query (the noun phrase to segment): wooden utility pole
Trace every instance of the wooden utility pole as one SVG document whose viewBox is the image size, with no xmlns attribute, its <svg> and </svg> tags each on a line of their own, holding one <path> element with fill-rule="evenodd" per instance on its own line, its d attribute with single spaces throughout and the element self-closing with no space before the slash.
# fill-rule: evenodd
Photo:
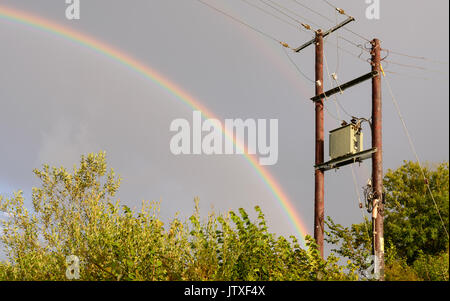
<svg viewBox="0 0 450 301">
<path fill-rule="evenodd" d="M 372 202 L 373 206 L 372 217 L 373 241 L 373 252 L 375 263 L 374 271 L 379 280 L 384 280 L 384 229 L 383 225 L 384 219 L 383 181 L 382 132 L 382 104 L 381 81 L 381 59 L 380 54 L 381 48 L 379 39 L 375 39 L 371 42 L 372 46 L 372 72 L 378 72 L 378 75 L 372 78 L 372 147 L 378 149 L 372 156 L 372 185 L 374 196 Z"/>
<path fill-rule="evenodd" d="M 315 204 L 314 227 L 314 236 L 320 252 L 321 257 L 323 258 L 324 234 L 324 171 L 320 169 L 315 169 Z M 316 166 L 320 165 L 324 163 L 324 111 L 323 113 L 324 106 L 323 99 L 315 102 L 315 162 Z M 316 88 L 315 87 L 316 96 L 322 94 L 324 89 L 323 74 L 323 32 L 319 29 L 316 33 L 315 48 L 315 70 Z"/>
<path fill-rule="evenodd" d="M 380 280 L 384 280 L 384 261 L 383 216 L 384 212 L 383 197 L 383 176 L 382 153 L 382 114 L 381 91 L 381 60 L 380 56 L 381 48 L 379 39 L 372 40 L 372 71 L 366 74 L 328 91 L 324 92 L 323 70 L 324 54 L 323 38 L 355 20 L 353 17 L 348 17 L 345 21 L 326 31 L 317 30 L 315 38 L 293 50 L 299 52 L 311 45 L 315 45 L 315 95 L 312 99 L 315 103 L 315 191 L 314 214 L 314 236 L 322 259 L 324 254 L 324 175 L 325 171 L 362 161 L 372 157 L 372 180 L 373 196 L 372 201 L 373 209 L 372 213 L 373 231 L 373 252 L 375 259 L 375 267 L 374 271 Z M 347 154 L 324 163 L 324 99 L 335 94 L 372 78 L 372 149 L 353 154 Z"/>
<path fill-rule="evenodd" d="M 324 32 L 320 29 L 316 31 L 316 37 L 293 50 L 298 53 L 313 44 L 315 45 L 315 88 L 316 96 L 314 97 L 315 107 L 315 191 L 314 214 L 314 237 L 318 247 L 322 259 L 324 255 L 324 174 L 327 169 L 321 168 L 324 164 L 324 98 L 328 97 L 324 92 L 323 70 L 324 54 L 324 49 L 323 38 L 338 30 L 351 22 L 355 21 L 354 17 L 349 16 L 346 20 Z M 346 86 L 339 87 L 341 93 L 345 89 L 369 78 L 363 79 L 359 78 L 356 82 L 347 83 Z"/>
</svg>

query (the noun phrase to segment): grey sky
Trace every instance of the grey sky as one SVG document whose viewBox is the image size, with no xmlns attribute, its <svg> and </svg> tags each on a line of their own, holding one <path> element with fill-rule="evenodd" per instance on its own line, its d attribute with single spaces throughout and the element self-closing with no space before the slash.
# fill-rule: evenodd
<svg viewBox="0 0 450 301">
<path fill-rule="evenodd" d="M 173 217 L 178 210 L 185 217 L 192 213 L 194 196 L 200 196 L 203 213 L 245 207 L 249 212 L 258 203 L 266 214 L 272 231 L 285 235 L 296 234 L 286 214 L 256 173 L 241 156 L 172 156 L 169 147 L 171 121 L 176 118 L 192 119 L 192 110 L 156 85 L 120 64 L 79 45 L 56 36 L 0 18 L 0 136 L 0 193 L 8 195 L 21 188 L 29 199 L 32 185 L 38 185 L 31 170 L 45 163 L 70 167 L 84 154 L 105 149 L 111 167 L 124 178 L 119 197 L 128 205 L 139 206 L 141 200 L 162 200 L 161 213 L 164 218 Z M 1 0 L 0 4 L 35 14 L 88 34 L 127 53 L 160 73 L 191 94 L 220 118 L 279 118 L 279 162 L 268 168 L 292 201 L 312 234 L 313 221 L 314 109 L 309 97 L 313 96 L 313 85 L 296 71 L 279 45 L 223 16 L 194 0 L 120 0 L 81 0 L 81 21 L 65 20 L 65 0 Z M 365 0 L 339 1 L 330 1 L 345 9 L 358 20 L 348 27 L 369 38 L 380 37 L 383 48 L 448 62 L 448 1 L 381 0 L 381 20 L 373 21 L 365 19 Z M 438 73 L 385 64 L 387 70 L 429 79 L 419 79 L 391 74 L 389 78 L 422 160 L 433 162 L 448 160 L 449 140 L 448 64 L 415 60 L 392 54 L 388 60 L 442 71 Z M 344 225 L 362 221 L 350 169 L 346 167 L 326 175 L 325 213 Z M 216 6 L 293 46 L 298 46 L 310 38 L 310 33 L 298 31 L 256 10 L 240 0 L 205 0 Z M 384 86 L 384 168 L 396 168 L 405 160 L 414 159 L 387 91 Z M 370 114 L 370 81 L 339 95 L 340 103 L 352 114 L 368 118 Z M 369 65 L 339 50 L 339 78 L 342 83 L 368 72 Z M 313 77 L 313 47 L 290 56 L 309 77 Z M 331 72 L 337 71 L 336 35 L 331 35 L 326 46 L 326 56 Z M 294 4 L 291 0 L 276 0 L 326 28 L 332 24 Z M 322 1 L 301 0 L 307 5 L 334 19 L 334 11 Z M 355 167 L 359 186 L 363 186 L 370 175 L 370 161 Z M 338 126 L 338 122 L 326 114 L 326 132 Z M 341 40 L 339 45 L 357 55 L 359 49 Z M 343 30 L 343 36 L 359 44 L 365 41 Z M 370 146 L 370 132 L 365 128 L 365 148 Z M 334 102 L 326 104 L 331 114 L 337 115 Z"/>
</svg>

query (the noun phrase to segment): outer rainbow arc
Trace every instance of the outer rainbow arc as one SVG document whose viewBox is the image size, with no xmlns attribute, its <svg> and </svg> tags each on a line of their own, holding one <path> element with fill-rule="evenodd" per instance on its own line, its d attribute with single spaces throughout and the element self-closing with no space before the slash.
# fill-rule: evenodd
<svg viewBox="0 0 450 301">
<path fill-rule="evenodd" d="M 123 64 L 146 77 L 195 110 L 199 110 L 205 118 L 212 119 L 218 119 L 209 110 L 184 91 L 155 71 L 120 51 L 89 36 L 44 19 L 25 12 L 19 11 L 0 5 L 0 18 L 6 19 L 11 21 L 33 27 L 62 37 L 71 40 Z M 295 208 L 279 185 L 268 171 L 260 165 L 255 157 L 248 154 L 244 145 L 235 139 L 233 134 L 221 126 L 223 132 L 228 139 L 231 139 L 236 147 L 244 150 L 245 158 L 256 171 L 260 177 L 269 188 L 289 217 L 291 223 L 295 228 L 299 235 L 302 242 L 305 242 L 304 237 L 308 232 Z"/>
</svg>

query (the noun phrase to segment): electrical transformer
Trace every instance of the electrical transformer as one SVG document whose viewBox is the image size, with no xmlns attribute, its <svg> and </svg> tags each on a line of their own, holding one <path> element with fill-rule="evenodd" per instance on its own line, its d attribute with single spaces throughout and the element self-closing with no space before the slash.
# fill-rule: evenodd
<svg viewBox="0 0 450 301">
<path fill-rule="evenodd" d="M 363 134 L 360 127 L 355 124 L 348 124 L 332 131 L 330 131 L 329 142 L 329 150 L 330 156 L 332 160 L 338 158 L 348 155 L 355 154 L 363 151 Z"/>
</svg>

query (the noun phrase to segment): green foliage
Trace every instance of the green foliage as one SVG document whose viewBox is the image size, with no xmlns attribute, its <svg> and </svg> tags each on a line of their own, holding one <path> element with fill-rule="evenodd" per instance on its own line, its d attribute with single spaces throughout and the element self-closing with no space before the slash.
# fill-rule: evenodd
<svg viewBox="0 0 450 301">
<path fill-rule="evenodd" d="M 334 222 L 329 216 L 325 222 L 328 229 L 326 233 L 325 241 L 335 246 L 340 246 L 337 248 L 333 248 L 332 251 L 344 258 L 349 258 L 354 269 L 361 273 L 362 273 L 368 269 L 371 263 L 366 260 L 371 257 L 371 241 L 372 233 L 371 226 L 367 218 L 364 223 L 358 224 L 354 224 L 349 228 L 343 226 Z"/>
<path fill-rule="evenodd" d="M 385 196 L 385 219 L 384 223 L 385 253 L 385 279 L 393 281 L 416 280 L 443 280 L 448 281 L 449 263 L 448 239 L 433 201 L 427 189 L 419 164 L 411 162 L 405 162 L 403 166 L 394 171 L 389 169 L 384 178 Z M 326 222 L 328 229 L 326 240 L 336 246 L 334 250 L 337 254 L 350 259 L 359 272 L 366 270 L 369 264 L 365 260 L 371 252 L 371 244 L 372 228 L 368 221 L 347 228 L 336 224 L 329 218 Z M 449 224 L 449 164 L 447 162 L 438 165 L 433 169 L 427 166 L 423 170 L 430 185 L 438 208 L 447 229 Z"/>
<path fill-rule="evenodd" d="M 437 255 L 428 255 L 423 253 L 419 255 L 417 260 L 414 262 L 413 267 L 416 272 L 420 278 L 426 281 L 449 281 L 449 254 L 448 250 Z"/>
<path fill-rule="evenodd" d="M 449 241 L 442 224 L 433 201 L 428 191 L 418 163 L 405 162 L 405 164 L 395 171 L 390 170 L 385 174 L 384 185 L 386 190 L 385 219 L 385 241 L 394 244 L 400 256 L 406 258 L 409 264 L 415 261 L 421 253 L 431 255 L 437 255 L 444 251 L 448 248 Z M 438 165 L 434 170 L 427 166 L 423 168 L 425 175 L 429 182 L 435 201 L 440 212 L 446 228 L 449 228 L 449 162 Z"/>
<path fill-rule="evenodd" d="M 385 251 L 385 281 L 418 281 L 422 280 L 412 266 L 408 265 L 405 259 L 400 257 L 394 245 L 390 243 L 388 247 Z"/>
<path fill-rule="evenodd" d="M 307 237 L 307 249 L 302 249 L 294 236 L 289 239 L 278 237 L 268 231 L 265 218 L 260 208 L 256 206 L 257 220 L 252 222 L 245 210 L 239 208 L 239 215 L 233 212 L 217 216 L 211 213 L 205 221 L 201 219 L 196 198 L 194 214 L 185 222 L 176 217 L 166 227 L 160 219 L 158 203 L 143 202 L 139 212 L 122 205 L 113 199 L 121 181 L 112 170 L 107 170 L 105 154 L 99 153 L 81 157 L 80 166 L 70 173 L 63 168 L 51 168 L 45 164 L 42 170 L 33 171 L 42 183 L 41 188 L 34 188 L 32 198 L 33 209 L 30 213 L 24 205 L 24 200 L 21 192 L 16 193 L 13 198 L 0 199 L 0 209 L 11 217 L 2 222 L 3 232 L 1 239 L 9 260 L 0 264 L 0 280 L 66 280 L 66 256 L 75 255 L 80 259 L 80 280 L 254 280 L 356 280 L 354 265 L 343 267 L 338 264 L 338 258 L 332 255 L 326 260 L 322 260 L 312 237 Z"/>
</svg>

